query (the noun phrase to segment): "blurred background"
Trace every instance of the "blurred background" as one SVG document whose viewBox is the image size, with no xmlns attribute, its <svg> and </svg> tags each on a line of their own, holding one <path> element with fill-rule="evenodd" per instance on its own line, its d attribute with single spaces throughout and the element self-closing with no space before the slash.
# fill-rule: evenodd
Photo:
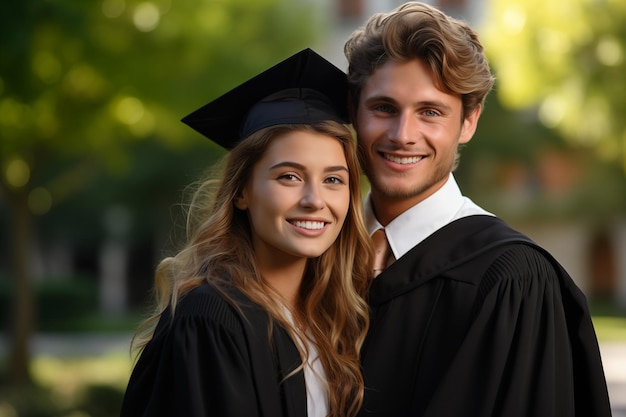
<svg viewBox="0 0 626 417">
<path fill-rule="evenodd" d="M 116 417 L 133 362 L 129 352 L 130 337 L 146 311 L 156 263 L 173 252 L 184 236 L 183 204 L 187 187 L 223 156 L 223 151 L 181 123 L 180 118 L 253 75 L 307 46 L 312 48 L 346 70 L 343 43 L 372 13 L 390 10 L 403 2 L 388 0 L 24 0 L 0 4 L 0 417 L 29 416 Z M 554 254 L 588 296 L 601 347 L 616 417 L 626 413 L 626 2 L 620 0 L 428 0 L 453 16 L 466 20 L 479 31 L 497 77 L 496 89 L 489 97 L 475 137 L 464 150 L 456 176 L 465 194 L 539 242 Z"/>
</svg>

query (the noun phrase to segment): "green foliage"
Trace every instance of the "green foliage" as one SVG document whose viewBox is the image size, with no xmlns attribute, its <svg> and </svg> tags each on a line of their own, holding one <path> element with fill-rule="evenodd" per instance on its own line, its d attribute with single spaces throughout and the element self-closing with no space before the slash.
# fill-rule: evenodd
<svg viewBox="0 0 626 417">
<path fill-rule="evenodd" d="M 312 38 L 314 14 L 303 5 L 279 0 L 248 1 L 232 0 L 217 2 L 198 0 L 165 1 L 111 0 L 88 2 L 65 0 L 25 0 L 20 2 L 3 2 L 0 8 L 0 139 L 0 179 L 9 189 L 27 187 L 31 190 L 42 186 L 53 206 L 68 193 L 76 193 L 88 188 L 102 166 L 123 172 L 130 162 L 129 145 L 141 139 L 159 140 L 175 152 L 181 151 L 202 139 L 179 121 L 182 116 L 255 73 L 304 46 L 308 46 Z M 87 175 L 76 175 L 75 165 L 70 165 L 60 174 L 75 179 L 67 188 L 53 182 L 47 166 L 64 157 L 68 161 L 79 159 L 92 169 Z M 18 160 L 21 165 L 10 164 Z"/>
<path fill-rule="evenodd" d="M 61 324 L 65 321 L 74 317 L 83 315 L 92 311 L 97 304 L 97 289 L 92 281 L 84 279 L 69 279 L 67 280 L 47 280 L 38 285 L 36 290 L 38 300 L 39 318 L 38 322 L 41 329 L 46 330 L 57 325 Z"/>
<path fill-rule="evenodd" d="M 626 4 L 620 0 L 557 0 L 548 2 L 536 0 L 491 0 L 489 8 L 491 12 L 485 19 L 485 28 L 480 31 L 498 78 L 496 90 L 503 103 L 512 108 L 536 107 L 539 118 L 544 125 L 555 129 L 574 146 L 595 150 L 602 159 L 617 162 L 626 171 L 626 120 L 623 116 L 626 111 Z"/>
<path fill-rule="evenodd" d="M 94 280 L 83 277 L 74 277 L 59 279 L 49 279 L 37 283 L 34 291 L 38 306 L 36 314 L 38 331 L 64 331 L 73 330 L 81 318 L 93 316 L 97 311 L 98 302 L 97 295 L 97 287 Z M 4 308 L 0 312 L 0 323 L 5 323 L 10 313 L 11 299 L 9 284 L 5 281 L 0 286 L 0 302 Z"/>
</svg>

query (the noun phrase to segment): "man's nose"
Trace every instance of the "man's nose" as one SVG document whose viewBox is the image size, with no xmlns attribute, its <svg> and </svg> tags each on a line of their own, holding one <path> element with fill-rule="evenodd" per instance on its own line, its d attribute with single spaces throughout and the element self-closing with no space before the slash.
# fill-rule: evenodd
<svg viewBox="0 0 626 417">
<path fill-rule="evenodd" d="M 415 143 L 419 134 L 418 122 L 414 113 L 401 113 L 396 119 L 389 138 L 393 141 L 404 144 Z"/>
</svg>

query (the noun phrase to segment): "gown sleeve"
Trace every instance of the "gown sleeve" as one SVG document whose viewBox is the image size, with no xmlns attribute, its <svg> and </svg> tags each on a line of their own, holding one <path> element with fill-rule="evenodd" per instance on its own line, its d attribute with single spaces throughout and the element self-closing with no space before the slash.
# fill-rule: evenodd
<svg viewBox="0 0 626 417">
<path fill-rule="evenodd" d="M 552 263 L 538 251 L 525 245 L 515 245 L 498 257 L 486 272 L 481 289 L 484 297 L 476 308 L 476 314 L 468 332 L 428 406 L 425 416 L 433 417 L 469 415 L 474 416 L 515 416 L 571 417 L 580 415 L 597 416 L 611 416 L 602 389 L 604 382 L 600 361 L 594 352 L 583 352 L 577 356 L 573 351 L 577 336 L 586 340 L 592 346 L 597 346 L 594 332 L 581 335 L 571 335 L 565 310 L 562 289 L 558 274 Z M 576 379 L 577 365 L 594 367 L 595 380 L 581 381 Z M 597 384 L 598 392 L 587 392 L 575 395 L 582 384 L 592 387 Z M 578 363 L 581 359 L 588 362 L 584 365 Z"/>
<path fill-rule="evenodd" d="M 152 339 L 142 353 L 132 373 L 122 406 L 122 417 L 139 416 L 162 417 L 238 416 L 253 417 L 258 415 L 258 407 L 245 337 L 241 323 L 230 305 L 216 296 L 191 292 L 179 304 L 173 319 L 167 311 L 163 314 Z"/>
</svg>

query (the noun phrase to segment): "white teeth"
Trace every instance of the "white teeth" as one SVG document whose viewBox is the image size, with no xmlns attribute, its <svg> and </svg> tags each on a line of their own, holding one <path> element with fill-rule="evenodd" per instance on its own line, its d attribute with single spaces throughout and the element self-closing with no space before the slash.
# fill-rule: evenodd
<svg viewBox="0 0 626 417">
<path fill-rule="evenodd" d="M 386 159 L 392 162 L 400 164 L 410 164 L 415 163 L 422 159 L 422 157 L 415 156 L 411 157 L 396 157 L 391 155 L 385 154 L 383 154 L 385 159 Z"/>
<path fill-rule="evenodd" d="M 312 221 L 293 221 L 292 223 L 297 227 L 314 230 L 321 229 L 323 228 L 325 223 L 324 222 Z"/>
</svg>

